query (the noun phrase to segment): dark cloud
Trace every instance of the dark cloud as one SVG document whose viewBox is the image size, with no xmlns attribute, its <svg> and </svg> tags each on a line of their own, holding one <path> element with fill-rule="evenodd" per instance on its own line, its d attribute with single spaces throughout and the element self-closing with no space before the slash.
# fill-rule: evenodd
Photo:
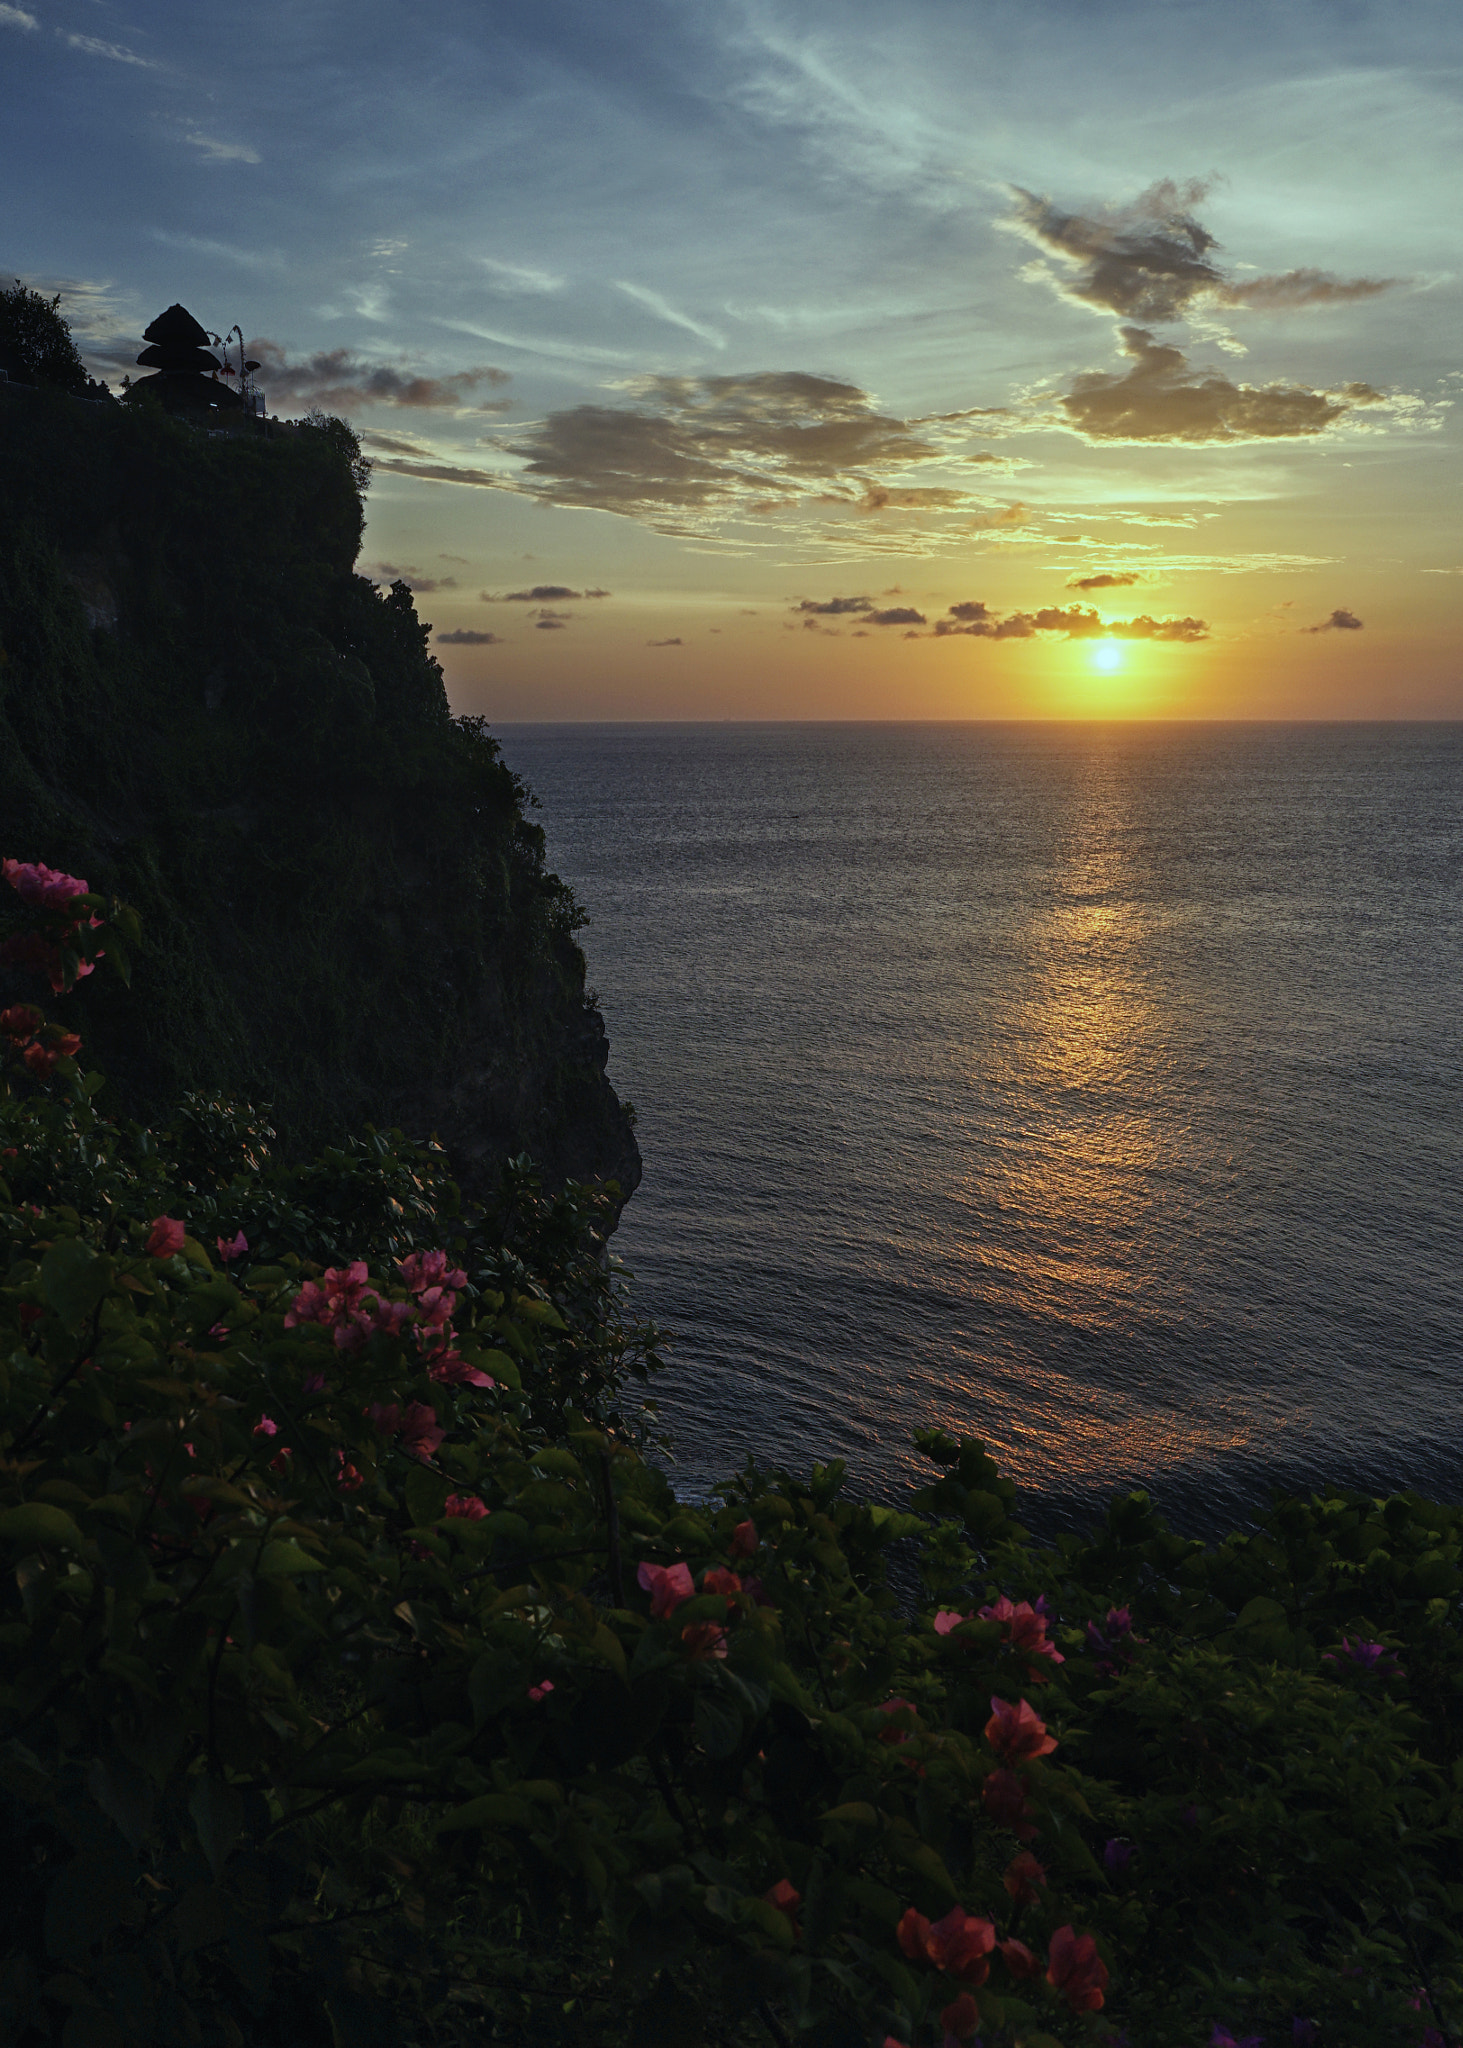
<svg viewBox="0 0 1463 2048">
<path fill-rule="evenodd" d="M 259 379 L 275 410 L 293 404 L 342 414 L 379 404 L 425 409 L 458 409 L 472 404 L 471 394 L 481 385 L 496 386 L 510 381 L 508 373 L 492 365 L 480 365 L 442 378 L 414 374 L 393 366 L 366 362 L 345 348 L 319 352 L 301 361 L 291 362 L 285 348 L 265 337 L 247 342 L 247 351 L 260 362 Z"/>
<path fill-rule="evenodd" d="M 966 493 L 946 487 L 905 487 L 870 484 L 855 503 L 855 510 L 862 514 L 933 508 L 947 509 L 965 503 Z"/>
<path fill-rule="evenodd" d="M 1187 318 L 1203 307 L 1279 311 L 1367 298 L 1389 289 L 1397 279 L 1342 279 L 1313 267 L 1235 281 L 1215 259 L 1219 244 L 1192 211 L 1212 190 L 1212 181 L 1161 181 L 1149 187 L 1128 207 L 1103 209 L 1087 214 L 1064 211 L 1047 198 L 1015 187 L 1016 211 L 1010 226 L 1065 265 L 1060 273 L 1037 267 L 1067 300 L 1138 323 L 1167 323 Z"/>
<path fill-rule="evenodd" d="M 531 589 L 511 592 L 500 598 L 489 597 L 488 593 L 483 593 L 485 600 L 490 602 L 541 603 L 580 599 L 582 593 L 562 585 L 538 585 Z"/>
<path fill-rule="evenodd" d="M 382 579 L 403 583 L 415 594 L 426 594 L 455 589 L 458 584 L 453 576 L 438 578 L 425 577 L 410 569 L 383 562 L 374 565 L 374 574 Z"/>
<path fill-rule="evenodd" d="M 926 622 L 925 615 L 911 607 L 896 607 L 867 613 L 869 623 L 880 626 L 916 625 L 923 626 Z"/>
<path fill-rule="evenodd" d="M 659 648 L 670 647 L 679 647 L 683 645 L 682 638 L 677 637 L 660 640 L 647 641 L 646 646 Z"/>
<path fill-rule="evenodd" d="M 802 600 L 794 609 L 800 612 L 825 616 L 838 616 L 857 613 L 868 613 L 874 609 L 873 600 L 866 596 L 836 597 L 826 601 Z"/>
<path fill-rule="evenodd" d="M 1332 631 L 1358 631 L 1363 629 L 1363 622 L 1352 612 L 1343 608 L 1338 608 L 1331 613 L 1327 619 L 1317 624 L 1300 630 L 1308 634 L 1315 634 Z"/>
<path fill-rule="evenodd" d="M 534 616 L 534 622 L 537 630 L 560 630 L 565 628 L 573 614 L 557 612 L 547 608 L 541 608 Z"/>
<path fill-rule="evenodd" d="M 1069 579 L 1066 588 L 1085 591 L 1097 589 L 1128 587 L 1141 582 L 1141 576 L 1135 572 L 1100 572 L 1088 576 Z"/>
<path fill-rule="evenodd" d="M 1144 327 L 1122 327 L 1122 349 L 1133 365 L 1126 373 L 1087 372 L 1079 375 L 1058 402 L 1060 421 L 1089 441 L 1202 444 L 1316 436 L 1357 407 L 1385 402 L 1382 394 L 1369 385 L 1351 384 L 1336 392 L 1276 384 L 1261 386 L 1237 385 L 1220 371 L 1196 368 L 1179 348 L 1162 344 Z"/>
<path fill-rule="evenodd" d="M 459 646 L 474 646 L 503 644 L 499 636 L 491 632 L 478 631 L 467 629 L 460 629 L 452 631 L 436 633 L 435 638 L 441 644 Z"/>
<path fill-rule="evenodd" d="M 849 383 L 798 372 L 766 372 L 724 377 L 648 377 L 634 385 L 635 406 L 583 405 L 549 414 L 517 439 L 499 444 L 524 463 L 516 487 L 550 502 L 612 511 L 677 531 L 716 518 L 782 511 L 836 488 L 838 497 L 869 511 L 959 502 L 959 492 L 932 501 L 868 473 L 944 457 L 948 438 L 877 410 L 868 394 Z"/>
<path fill-rule="evenodd" d="M 607 589 L 599 588 L 586 589 L 583 595 L 585 599 L 606 599 L 611 597 L 613 593 Z"/>
<path fill-rule="evenodd" d="M 1096 611 L 1079 605 L 1046 608 L 1033 612 L 1018 612 L 999 617 L 981 601 L 967 601 L 948 607 L 947 616 L 936 621 L 932 637 L 969 636 L 999 640 L 1028 639 L 1040 633 L 1056 633 L 1067 639 L 1110 638 L 1172 642 L 1193 642 L 1208 638 L 1208 622 L 1190 617 L 1158 619 L 1143 614 L 1128 620 L 1104 621 Z"/>
</svg>

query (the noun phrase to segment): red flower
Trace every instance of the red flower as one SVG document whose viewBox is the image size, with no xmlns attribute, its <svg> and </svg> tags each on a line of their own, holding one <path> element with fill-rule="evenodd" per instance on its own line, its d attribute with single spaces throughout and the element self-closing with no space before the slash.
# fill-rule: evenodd
<svg viewBox="0 0 1463 2048">
<path fill-rule="evenodd" d="M 1000 1950 L 1007 1969 L 1013 1978 L 1018 1981 L 1034 1978 L 1040 1974 L 1041 1966 L 1039 1958 L 1022 1942 L 1014 1938 L 1009 1938 L 1000 1942 Z"/>
<path fill-rule="evenodd" d="M 682 1631 L 682 1639 L 687 1645 L 692 1661 L 701 1661 L 713 1657 L 725 1660 L 727 1653 L 726 1630 L 716 1623 L 707 1621 L 687 1625 Z"/>
<path fill-rule="evenodd" d="M 666 1568 L 648 1561 L 640 1564 L 637 1575 L 638 1585 L 652 1596 L 651 1612 L 654 1619 L 665 1619 L 684 1601 L 692 1597 L 695 1589 L 690 1567 L 682 1561 Z"/>
<path fill-rule="evenodd" d="M 794 1911 L 801 1902 L 801 1896 L 788 1879 L 784 1878 L 768 1889 L 763 1895 L 764 1899 L 787 1917 L 791 1925 L 795 1938 L 800 1932 Z"/>
<path fill-rule="evenodd" d="M 365 1412 L 368 1418 L 376 1429 L 384 1434 L 395 1434 L 401 1429 L 401 1413 L 399 1404 L 393 1403 L 387 1405 L 376 1402 L 372 1402 Z"/>
<path fill-rule="evenodd" d="M 940 2017 L 944 2033 L 944 2048 L 958 2048 L 958 2044 L 968 2040 L 975 2034 L 979 2024 L 979 2009 L 974 2000 L 968 1993 L 963 1993 L 942 2011 Z"/>
<path fill-rule="evenodd" d="M 992 1716 L 984 1731 L 987 1740 L 1007 1764 L 1031 1760 L 1051 1752 L 1058 1746 L 1056 1739 L 1048 1735 L 1045 1724 L 1024 1698 L 1015 1706 L 994 1696 L 991 1700 Z"/>
<path fill-rule="evenodd" d="M 0 1033 L 18 1042 L 27 1040 L 39 1030 L 44 1020 L 40 1011 L 33 1006 L 18 1004 L 0 1011 Z"/>
<path fill-rule="evenodd" d="M 987 1919 L 969 1914 L 957 1906 L 930 1928 L 926 1941 L 926 1953 L 936 1966 L 960 1981 L 978 1985 L 984 1983 L 989 1973 L 989 1956 L 995 1945 L 996 1935 L 994 1925 Z"/>
<path fill-rule="evenodd" d="M 1046 1873 L 1044 1868 L 1030 1851 L 1021 1851 L 1015 1856 L 1003 1875 L 1003 1883 L 1015 1904 L 1021 1906 L 1035 1902 L 1038 1895 L 1037 1887 L 1045 1884 Z"/>
<path fill-rule="evenodd" d="M 472 1386 L 480 1388 L 493 1388 L 496 1383 L 490 1376 L 473 1366 L 458 1353 L 449 1347 L 431 1360 L 428 1367 L 429 1377 L 441 1383 Z"/>
<path fill-rule="evenodd" d="M 1025 1601 L 1015 1605 L 1003 1594 L 996 1602 L 979 1610 L 979 1619 L 999 1623 L 1011 1648 L 1025 1656 L 1046 1658 L 1057 1664 L 1063 1663 L 1065 1658 L 1046 1637 L 1046 1617 Z"/>
<path fill-rule="evenodd" d="M 489 1510 L 479 1496 L 464 1494 L 450 1494 L 445 1502 L 444 1513 L 447 1518 L 456 1518 L 478 1521 L 487 1517 Z"/>
<path fill-rule="evenodd" d="M 997 1769 L 988 1775 L 982 1787 L 982 1799 L 988 1814 L 997 1825 L 1006 1827 L 1021 1840 L 1031 1840 L 1037 1831 L 1027 1820 L 1027 1803 L 1025 1786 L 1015 1772 L 1007 1769 Z"/>
<path fill-rule="evenodd" d="M 1104 2004 L 1103 1986 L 1108 1982 L 1108 1972 L 1098 1955 L 1094 1937 L 1090 1933 L 1078 1937 L 1069 1924 L 1055 1932 L 1050 1943 L 1047 1981 L 1059 1991 L 1074 2012 L 1099 2010 Z"/>
<path fill-rule="evenodd" d="M 718 1593 L 729 1596 L 740 1593 L 742 1589 L 742 1581 L 737 1573 L 722 1567 L 712 1567 L 703 1574 L 701 1589 L 703 1593 Z"/>
<path fill-rule="evenodd" d="M 408 1453 L 422 1462 L 426 1462 L 443 1442 L 446 1432 L 437 1423 L 434 1409 L 426 1403 L 413 1402 L 408 1405 L 402 1421 L 403 1447 Z"/>
<path fill-rule="evenodd" d="M 903 1953 L 911 1960 L 927 1959 L 928 1952 L 927 1945 L 930 1932 L 930 1922 L 911 1907 L 903 1913 L 896 1931 L 896 1938 Z"/>
<path fill-rule="evenodd" d="M 941 1636 L 947 1636 L 972 1616 L 962 1614 L 955 1610 L 942 1610 L 936 1613 L 933 1623 L 934 1631 Z"/>
<path fill-rule="evenodd" d="M 752 1556 L 758 1547 L 758 1537 L 754 1522 L 749 1519 L 738 1524 L 733 1531 L 729 1547 L 730 1553 L 733 1557 Z"/>
<path fill-rule="evenodd" d="M 342 1491 L 358 1491 L 364 1484 L 363 1476 L 357 1467 L 344 1459 L 343 1454 L 337 1453 L 339 1464 L 337 1482 Z"/>
<path fill-rule="evenodd" d="M 918 1711 L 911 1702 L 896 1695 L 882 1704 L 877 1711 L 886 1716 L 907 1713 L 917 1719 Z M 889 1723 L 879 1730 L 878 1738 L 881 1743 L 894 1746 L 905 1744 L 909 1738 L 909 1730 Z"/>
<path fill-rule="evenodd" d="M 185 1225 L 180 1221 L 164 1216 L 153 1219 L 145 1248 L 148 1256 L 158 1259 L 165 1259 L 182 1251 L 185 1234 Z"/>
</svg>

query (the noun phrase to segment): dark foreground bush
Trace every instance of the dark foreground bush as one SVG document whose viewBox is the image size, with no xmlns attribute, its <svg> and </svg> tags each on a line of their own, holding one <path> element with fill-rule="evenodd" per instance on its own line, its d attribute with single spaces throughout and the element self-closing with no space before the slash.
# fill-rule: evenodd
<svg viewBox="0 0 1463 2048">
<path fill-rule="evenodd" d="M 545 2044 L 1006 2044 L 1451 2044 L 1460 2021 L 1459 1510 L 1340 1494 L 1278 1504 L 1265 1529 L 1208 1549 L 1168 1533 L 1140 1493 L 1119 1501 L 1093 1537 L 1038 1548 L 1011 1518 L 1013 1492 L 978 1444 L 925 1435 L 933 1476 L 902 1514 L 845 1498 L 842 1468 L 740 1473 L 707 1505 L 677 1500 L 625 1395 L 657 1362 L 654 1335 L 629 1319 L 584 1191 L 546 1204 L 518 1168 L 495 1214 L 462 1206 L 434 1151 L 372 1134 L 308 1166 L 275 1164 L 262 1116 L 194 1098 L 160 1131 L 102 1118 L 75 1033 L 20 1003 L 0 1014 L 7 1073 L 0 1109 L 0 1644 L 0 2040 L 81 2048 Z M 7 862 L 10 961 L 65 990 L 128 943 L 126 915 L 60 874 Z M 911 1619 L 885 1581 L 890 1545 L 915 1555 L 926 1601 Z"/>
</svg>

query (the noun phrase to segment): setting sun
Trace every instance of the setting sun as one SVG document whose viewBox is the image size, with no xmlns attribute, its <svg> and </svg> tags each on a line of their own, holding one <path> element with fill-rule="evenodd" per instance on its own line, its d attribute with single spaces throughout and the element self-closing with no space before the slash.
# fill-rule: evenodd
<svg viewBox="0 0 1463 2048">
<path fill-rule="evenodd" d="M 1124 665 L 1125 651 L 1118 641 L 1108 639 L 1096 643 L 1091 650 L 1090 659 L 1092 667 L 1103 673 L 1111 673 L 1118 670 Z"/>
</svg>

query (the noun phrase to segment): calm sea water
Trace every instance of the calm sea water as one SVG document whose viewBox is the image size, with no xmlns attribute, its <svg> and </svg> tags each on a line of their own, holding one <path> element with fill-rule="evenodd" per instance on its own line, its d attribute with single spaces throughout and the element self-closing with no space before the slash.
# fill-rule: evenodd
<svg viewBox="0 0 1463 2048">
<path fill-rule="evenodd" d="M 1463 946 L 1463 727 L 917 725 L 506 727 L 505 754 L 539 796 L 552 860 L 592 915 L 582 938 L 612 1040 L 611 1077 L 636 1106 L 646 1175 L 616 1238 L 642 1305 L 673 1331 L 675 1365 L 658 1390 L 687 1489 L 705 1488 L 749 1453 L 799 1465 L 841 1455 L 862 1492 L 893 1498 L 924 1465 L 909 1440 L 926 1423 L 988 1438 L 1040 1526 L 1082 1517 L 1117 1487 L 1146 1483 L 1183 1524 L 1208 1528 L 1263 1504 L 1271 1487 L 1324 1480 L 1463 1496 L 1463 1095 L 1459 1065 Z"/>
</svg>

